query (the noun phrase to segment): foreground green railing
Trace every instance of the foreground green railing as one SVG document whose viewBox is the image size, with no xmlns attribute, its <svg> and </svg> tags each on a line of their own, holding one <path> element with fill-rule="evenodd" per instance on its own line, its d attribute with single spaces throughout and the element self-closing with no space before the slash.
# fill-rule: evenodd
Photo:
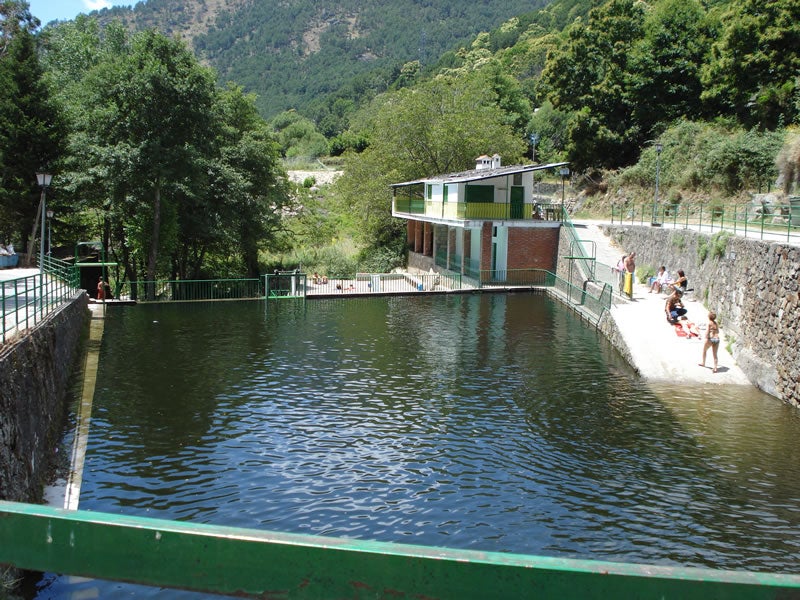
<svg viewBox="0 0 800 600">
<path fill-rule="evenodd" d="M 674 228 L 689 228 L 710 232 L 725 230 L 746 237 L 754 237 L 760 239 L 784 240 L 788 242 L 800 240 L 800 204 L 794 203 L 788 206 L 768 207 L 758 207 L 751 204 L 741 205 L 719 206 L 703 204 L 662 204 L 644 203 L 638 204 L 612 206 L 611 223 L 643 225 L 668 226 Z"/>
<path fill-rule="evenodd" d="M 42 273 L 0 282 L 0 304 L 2 308 L 0 342 L 4 343 L 17 332 L 34 326 L 67 302 L 75 298 L 79 288 L 79 275 L 72 264 L 45 256 Z"/>
<path fill-rule="evenodd" d="M 800 576 L 629 564 L 462 550 L 292 534 L 72 510 L 0 501 L 0 563 L 24 569 L 255 598 L 353 598 L 502 599 L 506 598 L 581 599 L 637 598 L 703 600 L 711 598 L 756 599 L 800 597 Z"/>
</svg>

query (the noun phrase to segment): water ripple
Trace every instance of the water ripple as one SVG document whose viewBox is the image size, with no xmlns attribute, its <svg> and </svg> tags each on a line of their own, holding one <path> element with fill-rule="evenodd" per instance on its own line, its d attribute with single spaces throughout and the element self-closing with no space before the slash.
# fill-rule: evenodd
<svg viewBox="0 0 800 600">
<path fill-rule="evenodd" d="M 598 334 L 544 297 L 521 295 L 310 302 L 304 311 L 283 310 L 278 304 L 260 312 L 245 303 L 193 307 L 189 314 L 170 306 L 111 311 L 106 326 L 92 433 L 81 505 L 91 509 L 287 531 L 522 553 L 695 566 L 778 571 L 792 570 L 800 541 L 800 420 L 772 399 L 751 390 L 716 388 L 650 388 L 641 382 Z"/>
</svg>

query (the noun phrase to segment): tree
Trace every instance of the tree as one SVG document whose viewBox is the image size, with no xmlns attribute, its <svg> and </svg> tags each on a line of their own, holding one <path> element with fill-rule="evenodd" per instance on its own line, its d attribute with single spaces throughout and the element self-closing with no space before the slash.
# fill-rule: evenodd
<svg viewBox="0 0 800 600">
<path fill-rule="evenodd" d="M 253 96 L 232 85 L 221 91 L 214 86 L 215 74 L 201 66 L 181 43 L 150 31 L 129 38 L 119 25 L 110 25 L 101 36 L 94 20 L 82 20 L 53 28 L 45 57 L 50 68 L 50 80 L 58 87 L 69 112 L 72 127 L 64 188 L 74 201 L 76 227 L 88 213 L 102 216 L 104 241 L 124 267 L 126 279 L 187 278 L 258 275 L 258 251 L 267 245 L 279 227 L 289 195 L 279 160 L 279 149 L 267 125 L 257 112 Z"/>
<path fill-rule="evenodd" d="M 634 118 L 645 138 L 657 137 L 657 128 L 680 118 L 695 119 L 701 118 L 705 115 L 701 99 L 702 87 L 700 71 L 710 46 L 707 17 L 701 5 L 694 0 L 665 0 L 655 5 L 647 14 L 644 25 L 644 37 L 633 49 L 630 64 L 630 74 L 633 100 Z"/>
<path fill-rule="evenodd" d="M 28 247 L 28 257 L 30 261 L 41 210 L 35 173 L 42 169 L 54 170 L 64 145 L 65 130 L 60 110 L 53 100 L 43 79 L 43 71 L 37 55 L 35 38 L 31 29 L 38 21 L 27 13 L 27 3 L 6 2 L 0 5 L 4 17 L 2 31 L 2 51 L 0 58 L 0 212 L 7 227 L 0 235 L 12 236 Z"/>
<path fill-rule="evenodd" d="M 482 77 L 441 77 L 416 87 L 382 95 L 361 117 L 355 132 L 369 132 L 370 145 L 361 154 L 349 154 L 345 171 L 335 185 L 348 213 L 352 216 L 359 239 L 363 244 L 375 247 L 386 245 L 402 248 L 403 223 L 391 217 L 390 183 L 472 168 L 476 157 L 486 153 L 498 153 L 509 161 L 519 160 L 524 150 L 524 143 L 507 123 L 507 115 L 497 104 L 493 91 L 484 86 Z"/>
<path fill-rule="evenodd" d="M 540 80 L 539 95 L 552 103 L 555 109 L 572 114 L 569 122 L 567 147 L 569 159 L 578 170 L 591 166 L 616 166 L 633 162 L 642 136 L 640 125 L 634 120 L 634 100 L 630 83 L 630 49 L 642 39 L 645 14 L 642 4 L 633 0 L 611 0 L 590 11 L 587 21 L 577 20 L 566 30 L 563 46 L 551 53 Z"/>
<path fill-rule="evenodd" d="M 746 0 L 740 3 L 732 3 L 723 18 L 724 30 L 712 49 L 712 58 L 703 70 L 704 99 L 714 104 L 719 113 L 734 114 L 745 127 L 756 126 L 771 129 L 794 122 L 800 113 L 797 107 L 798 73 L 800 69 L 800 54 L 796 51 L 800 44 L 800 5 L 794 0 Z"/>
</svg>

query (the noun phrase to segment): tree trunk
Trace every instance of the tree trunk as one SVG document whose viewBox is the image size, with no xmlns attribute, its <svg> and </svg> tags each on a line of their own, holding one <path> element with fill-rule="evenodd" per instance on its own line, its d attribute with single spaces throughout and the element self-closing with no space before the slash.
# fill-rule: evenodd
<svg viewBox="0 0 800 600">
<path fill-rule="evenodd" d="M 161 219 L 160 210 L 161 199 L 160 196 L 160 184 L 156 182 L 154 189 L 153 224 L 151 238 L 151 243 L 148 256 L 147 273 L 148 287 L 148 299 L 155 300 L 155 283 L 157 272 L 157 264 L 159 249 L 159 239 Z"/>
<path fill-rule="evenodd" d="M 35 217 L 31 236 L 28 242 L 26 262 L 28 267 L 32 267 L 34 263 L 33 259 L 34 255 L 34 245 L 36 241 L 36 235 L 39 228 L 39 220 L 42 209 L 42 204 L 44 197 L 44 192 L 41 193 L 39 202 Z"/>
</svg>

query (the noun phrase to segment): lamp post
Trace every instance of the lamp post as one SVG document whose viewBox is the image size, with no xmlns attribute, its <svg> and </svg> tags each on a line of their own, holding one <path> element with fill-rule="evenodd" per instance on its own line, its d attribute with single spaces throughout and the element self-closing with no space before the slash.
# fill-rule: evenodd
<svg viewBox="0 0 800 600">
<path fill-rule="evenodd" d="M 52 248 L 51 246 L 52 224 L 52 219 L 54 215 L 54 211 L 51 209 L 46 210 L 46 214 L 48 221 L 48 232 L 47 255 L 51 257 L 51 252 Z"/>
<path fill-rule="evenodd" d="M 662 143 L 658 142 L 655 145 L 657 156 L 655 187 L 655 194 L 653 208 L 653 213 L 651 223 L 652 226 L 660 225 L 657 219 L 659 196 L 659 187 L 660 165 L 660 157 L 663 147 Z"/>
<path fill-rule="evenodd" d="M 559 172 L 562 180 L 562 209 L 563 211 L 563 206 L 565 202 L 565 179 L 569 176 L 570 172 L 569 168 L 565 167 L 562 167 Z"/>
<path fill-rule="evenodd" d="M 39 265 L 40 270 L 42 270 L 44 265 L 44 243 L 45 229 L 46 207 L 46 188 L 50 185 L 53 175 L 45 172 L 37 172 L 36 175 L 38 184 L 41 186 L 41 225 L 40 242 Z"/>
</svg>

